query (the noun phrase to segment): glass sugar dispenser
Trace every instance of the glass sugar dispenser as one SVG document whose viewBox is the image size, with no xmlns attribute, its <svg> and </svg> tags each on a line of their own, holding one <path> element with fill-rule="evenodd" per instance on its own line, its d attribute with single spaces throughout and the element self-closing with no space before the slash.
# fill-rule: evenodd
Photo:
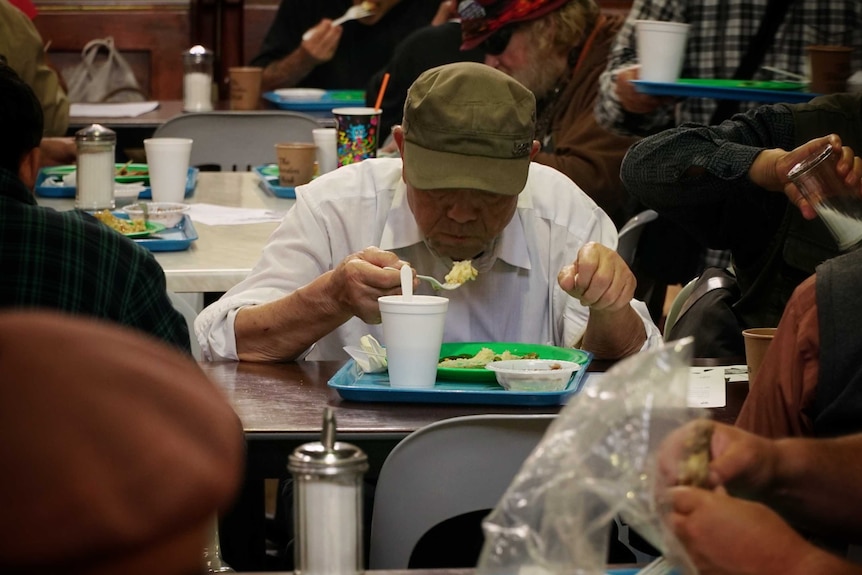
<svg viewBox="0 0 862 575">
<path fill-rule="evenodd" d="M 75 207 L 82 210 L 94 210 L 111 209 L 115 208 L 114 191 L 116 132 L 97 124 L 93 124 L 76 132 L 75 137 L 77 154 Z"/>
<path fill-rule="evenodd" d="M 201 45 L 195 45 L 183 54 L 184 73 L 183 90 L 184 97 L 183 110 L 189 112 L 211 111 L 213 107 L 213 75 L 214 53 Z"/>
<path fill-rule="evenodd" d="M 288 469 L 294 477 L 295 571 L 302 575 L 354 575 L 363 571 L 362 502 L 363 477 L 368 468 L 367 454 L 354 445 L 335 441 L 336 429 L 335 416 L 330 408 L 325 408 L 321 441 L 301 445 L 289 457 Z"/>
</svg>

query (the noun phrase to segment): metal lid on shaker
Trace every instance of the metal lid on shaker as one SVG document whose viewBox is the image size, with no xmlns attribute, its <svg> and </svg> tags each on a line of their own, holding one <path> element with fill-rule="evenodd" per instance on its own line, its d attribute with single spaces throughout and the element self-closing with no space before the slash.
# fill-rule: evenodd
<svg viewBox="0 0 862 575">
<path fill-rule="evenodd" d="M 288 470 L 295 473 L 327 476 L 363 472 L 368 469 L 367 455 L 359 448 L 349 443 L 335 441 L 336 429 L 335 417 L 331 408 L 327 407 L 324 411 L 321 441 L 304 444 L 296 448 L 289 457 Z"/>
<path fill-rule="evenodd" d="M 201 45 L 195 45 L 183 53 L 183 58 L 186 63 L 201 63 L 213 58 L 213 52 Z"/>
<path fill-rule="evenodd" d="M 116 142 L 116 132 L 99 124 L 93 124 L 89 126 L 78 130 L 75 134 L 76 141 L 95 142 Z"/>
</svg>

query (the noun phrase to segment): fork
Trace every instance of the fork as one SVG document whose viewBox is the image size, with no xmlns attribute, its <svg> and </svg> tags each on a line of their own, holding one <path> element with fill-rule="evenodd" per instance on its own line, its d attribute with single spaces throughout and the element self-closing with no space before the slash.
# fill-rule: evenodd
<svg viewBox="0 0 862 575">
<path fill-rule="evenodd" d="M 417 274 L 416 277 L 421 280 L 428 282 L 434 290 L 453 290 L 458 288 L 464 284 L 451 282 L 443 283 L 431 276 Z M 395 271 L 401 271 L 393 267 L 385 266 L 384 269 Z"/>
<path fill-rule="evenodd" d="M 340 17 L 332 21 L 332 25 L 335 26 L 340 25 L 348 21 L 363 18 L 371 15 L 375 12 L 364 7 L 362 4 L 352 6 Z M 313 29 L 306 31 L 303 35 L 303 40 L 309 40 L 314 34 Z"/>
</svg>

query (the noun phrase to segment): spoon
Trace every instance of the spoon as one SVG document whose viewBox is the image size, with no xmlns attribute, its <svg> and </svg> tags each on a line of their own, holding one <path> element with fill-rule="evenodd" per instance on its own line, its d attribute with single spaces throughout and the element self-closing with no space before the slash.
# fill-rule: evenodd
<svg viewBox="0 0 862 575">
<path fill-rule="evenodd" d="M 375 13 L 362 5 L 365 3 L 352 6 L 340 17 L 332 21 L 332 25 L 335 26 L 340 25 L 348 21 L 363 18 L 371 15 Z M 314 29 L 312 29 L 305 32 L 302 37 L 303 40 L 308 40 L 314 36 Z"/>
<path fill-rule="evenodd" d="M 442 283 L 434 277 L 417 274 L 416 277 L 421 280 L 426 281 L 436 290 L 453 290 L 461 287 L 462 283 L 451 283 L 453 282 Z M 401 271 L 395 268 L 386 266 L 384 269 L 395 271 Z"/>
</svg>

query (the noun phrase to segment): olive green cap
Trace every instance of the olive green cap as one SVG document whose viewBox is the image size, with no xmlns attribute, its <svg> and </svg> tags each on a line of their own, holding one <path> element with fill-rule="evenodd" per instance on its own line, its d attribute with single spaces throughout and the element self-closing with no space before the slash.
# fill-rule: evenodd
<svg viewBox="0 0 862 575">
<path fill-rule="evenodd" d="M 475 189 L 507 195 L 518 195 L 526 184 L 535 129 L 536 105 L 533 93 L 508 75 L 484 64 L 466 62 L 440 66 L 424 72 L 411 86 L 406 99 L 402 126 L 404 137 L 403 155 L 405 178 L 413 186 L 420 189 Z"/>
</svg>

